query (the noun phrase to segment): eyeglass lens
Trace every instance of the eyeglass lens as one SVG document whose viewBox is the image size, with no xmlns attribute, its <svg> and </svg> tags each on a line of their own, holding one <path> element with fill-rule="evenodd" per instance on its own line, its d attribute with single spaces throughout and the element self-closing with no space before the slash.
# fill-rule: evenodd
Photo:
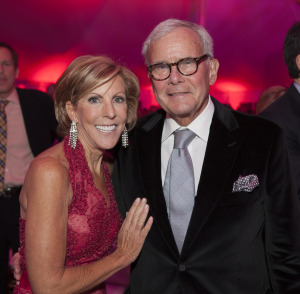
<svg viewBox="0 0 300 294">
<path fill-rule="evenodd" d="M 186 76 L 194 74 L 197 70 L 199 61 L 207 59 L 208 56 L 206 54 L 198 58 L 187 58 L 180 60 L 176 63 L 162 63 L 156 64 L 150 67 L 150 72 L 153 78 L 157 80 L 163 80 L 167 79 L 170 75 L 172 66 L 176 66 L 178 70 L 181 74 Z"/>
</svg>

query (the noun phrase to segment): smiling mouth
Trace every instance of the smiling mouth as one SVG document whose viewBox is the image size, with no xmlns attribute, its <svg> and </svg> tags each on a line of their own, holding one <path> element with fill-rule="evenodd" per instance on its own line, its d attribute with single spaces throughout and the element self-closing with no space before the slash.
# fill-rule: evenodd
<svg viewBox="0 0 300 294">
<path fill-rule="evenodd" d="M 116 127 L 116 125 L 110 125 L 108 126 L 96 126 L 96 129 L 102 132 L 107 132 L 105 133 L 112 132 Z"/>
<path fill-rule="evenodd" d="M 167 95 L 172 96 L 181 96 L 186 94 L 189 92 L 177 92 L 175 93 L 170 93 Z"/>
</svg>

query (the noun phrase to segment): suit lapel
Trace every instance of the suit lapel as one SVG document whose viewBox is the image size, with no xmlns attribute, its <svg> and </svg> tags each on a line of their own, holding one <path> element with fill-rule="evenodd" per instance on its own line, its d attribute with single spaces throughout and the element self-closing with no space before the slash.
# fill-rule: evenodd
<svg viewBox="0 0 300 294">
<path fill-rule="evenodd" d="M 153 117 L 141 128 L 138 128 L 137 137 L 137 154 L 140 170 L 142 177 L 145 196 L 148 200 L 150 211 L 162 235 L 166 242 L 170 247 L 174 254 L 178 255 L 178 252 L 169 221 L 167 213 L 166 205 L 162 187 L 161 174 L 161 139 L 163 126 L 165 117 L 163 110 L 155 113 Z M 147 198 L 148 195 L 152 197 Z"/>
<path fill-rule="evenodd" d="M 236 120 L 230 110 L 221 105 L 213 99 L 215 107 L 215 111 L 210 129 L 210 132 L 201 175 L 194 207 L 190 223 L 184 245 L 182 253 L 188 252 L 188 249 L 198 235 L 217 204 L 223 192 L 228 176 L 229 175 L 235 160 L 241 143 L 241 131 Z"/>
<path fill-rule="evenodd" d="M 237 121 L 231 111 L 212 98 L 215 106 L 215 111 L 212 122 L 200 180 L 194 207 L 182 253 L 184 255 L 200 232 L 212 212 L 217 204 L 223 192 L 224 188 L 242 142 L 243 133 Z M 179 254 L 169 221 L 162 187 L 161 176 L 161 138 L 165 114 L 164 112 L 157 112 L 148 122 L 141 127 L 138 127 L 137 153 L 140 171 L 142 176 L 145 196 L 150 195 L 148 202 L 150 206 L 150 210 L 163 237 L 176 257 Z"/>
</svg>

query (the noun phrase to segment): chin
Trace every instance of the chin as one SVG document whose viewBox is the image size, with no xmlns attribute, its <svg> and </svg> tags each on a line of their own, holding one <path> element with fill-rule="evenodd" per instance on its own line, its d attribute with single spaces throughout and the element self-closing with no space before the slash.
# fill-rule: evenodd
<svg viewBox="0 0 300 294">
<path fill-rule="evenodd" d="M 172 115 L 184 118 L 185 117 L 191 116 L 191 114 L 195 112 L 195 108 L 191 108 L 189 104 L 188 107 L 184 107 L 182 104 L 181 106 L 176 108 L 170 109 L 170 113 L 172 113 Z"/>
<path fill-rule="evenodd" d="M 103 142 L 103 141 L 98 145 L 101 150 L 108 150 L 112 149 L 117 145 L 118 141 L 119 140 L 115 140 L 111 142 Z"/>
</svg>

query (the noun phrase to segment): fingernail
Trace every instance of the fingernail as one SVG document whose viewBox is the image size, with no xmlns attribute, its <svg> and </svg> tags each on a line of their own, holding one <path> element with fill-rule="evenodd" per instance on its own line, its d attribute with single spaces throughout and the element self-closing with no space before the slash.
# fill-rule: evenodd
<svg viewBox="0 0 300 294">
<path fill-rule="evenodd" d="M 147 201 L 146 197 L 145 199 L 144 197 L 142 200 L 143 203 L 146 203 Z"/>
</svg>

